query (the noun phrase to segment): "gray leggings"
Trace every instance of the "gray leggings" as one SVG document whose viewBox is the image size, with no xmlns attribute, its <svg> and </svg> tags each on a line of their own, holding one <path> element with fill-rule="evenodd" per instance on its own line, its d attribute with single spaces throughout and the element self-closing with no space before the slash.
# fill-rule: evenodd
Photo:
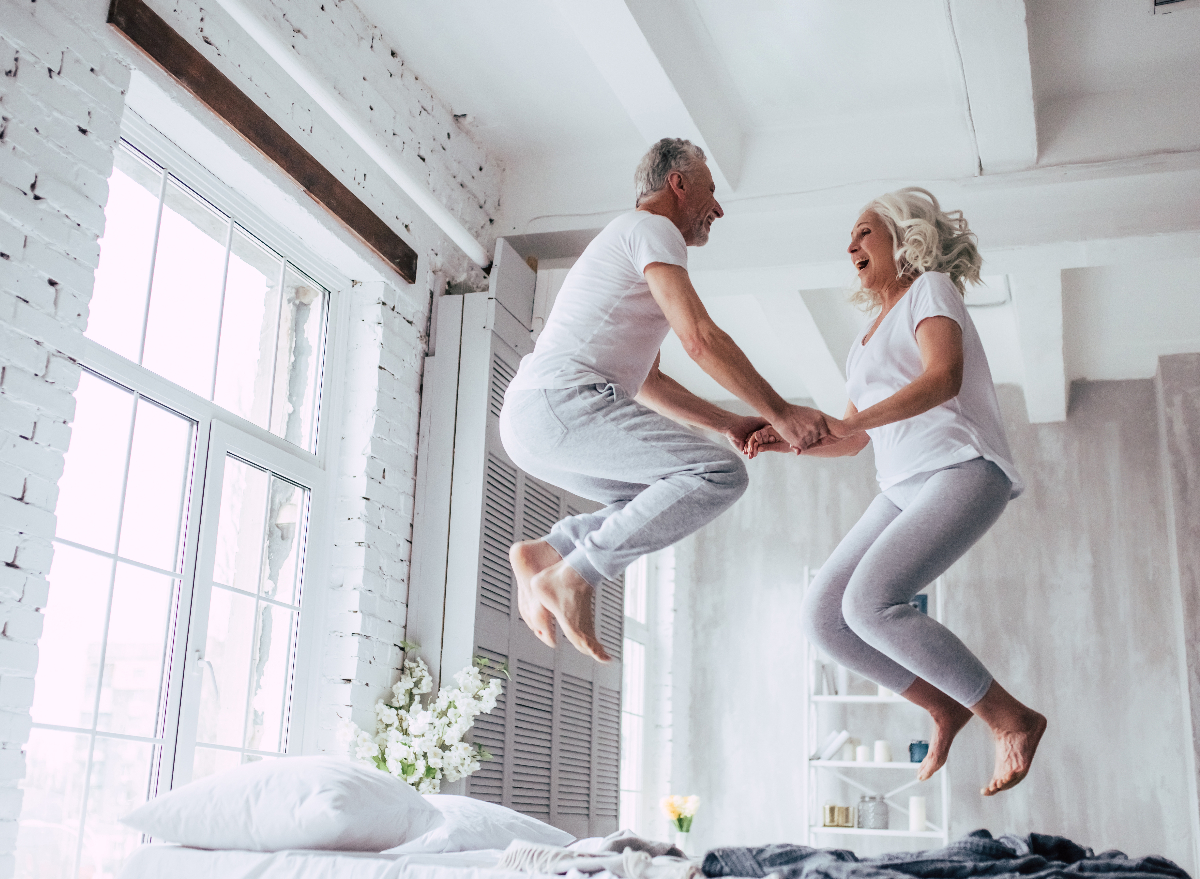
<svg viewBox="0 0 1200 879">
<path fill-rule="evenodd" d="M 969 708 L 984 697 L 993 680 L 987 669 L 951 631 L 907 603 L 954 563 L 996 522 L 1010 499 L 1011 482 L 997 465 L 981 457 L 913 478 L 880 494 L 831 555 L 811 585 L 802 607 L 807 637 L 841 665 L 900 694 L 920 677 Z"/>
</svg>

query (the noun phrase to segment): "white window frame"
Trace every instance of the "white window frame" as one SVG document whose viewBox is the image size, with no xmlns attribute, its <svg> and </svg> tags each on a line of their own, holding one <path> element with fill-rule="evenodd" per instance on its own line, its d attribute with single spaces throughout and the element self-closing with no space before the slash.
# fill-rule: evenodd
<svg viewBox="0 0 1200 879">
<path fill-rule="evenodd" d="M 129 108 L 122 121 L 122 138 L 157 162 L 202 197 L 241 222 L 253 234 L 329 291 L 324 360 L 315 453 L 300 447 L 129 360 L 86 337 L 66 349 L 78 347 L 81 366 L 195 422 L 196 432 L 190 503 L 186 523 L 181 597 L 170 664 L 169 692 L 181 694 L 177 701 L 168 702 L 163 755 L 151 796 L 190 780 L 200 688 L 184 678 L 203 646 L 203 626 L 207 626 L 209 584 L 199 583 L 198 572 L 204 570 L 202 541 L 215 539 L 224 456 L 228 452 L 304 486 L 311 494 L 293 700 L 286 753 L 315 753 L 320 729 L 320 663 L 327 634 L 323 625 L 331 562 L 333 519 L 342 406 L 342 373 L 348 324 L 350 279 L 314 255 L 306 244 L 227 185 Z"/>
</svg>

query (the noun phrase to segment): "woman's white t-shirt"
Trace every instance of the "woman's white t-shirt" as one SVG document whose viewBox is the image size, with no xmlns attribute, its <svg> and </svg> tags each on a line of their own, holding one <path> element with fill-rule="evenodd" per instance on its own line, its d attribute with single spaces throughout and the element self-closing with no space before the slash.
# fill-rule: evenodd
<svg viewBox="0 0 1200 879">
<path fill-rule="evenodd" d="M 637 395 L 671 326 L 651 292 L 643 272 L 652 262 L 687 267 L 687 247 L 683 235 L 670 219 L 645 211 L 633 211 L 615 218 L 596 236 L 570 270 L 556 298 L 546 324 L 532 353 L 523 358 L 511 388 L 517 390 L 566 388 L 597 383 L 616 383 L 631 396 Z"/>
<path fill-rule="evenodd" d="M 1017 497 L 1025 487 L 1013 464 L 986 355 L 961 295 L 946 273 L 927 272 L 918 277 L 864 346 L 863 339 L 874 322 L 873 318 L 855 340 L 846 362 L 847 393 L 859 412 L 891 396 L 920 376 L 924 369 L 916 336 L 917 326 L 928 317 L 943 316 L 954 320 L 962 329 L 964 364 L 961 391 L 953 398 L 917 416 L 868 430 L 874 449 L 879 484 L 883 491 L 906 479 L 982 456 L 998 465 L 1012 482 L 1011 498 Z"/>
</svg>

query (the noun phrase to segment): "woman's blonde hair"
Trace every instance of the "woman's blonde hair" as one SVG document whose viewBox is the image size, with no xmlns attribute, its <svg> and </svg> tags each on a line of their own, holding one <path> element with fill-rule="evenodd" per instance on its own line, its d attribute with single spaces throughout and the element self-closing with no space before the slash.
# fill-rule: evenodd
<svg viewBox="0 0 1200 879">
<path fill-rule="evenodd" d="M 935 271 L 947 274 L 960 292 L 965 294 L 965 282 L 979 283 L 982 258 L 978 250 L 976 236 L 970 229 L 961 211 L 943 211 L 934 195 L 921 187 L 907 187 L 878 197 L 864 207 L 862 212 L 872 211 L 877 214 L 891 233 L 897 274 L 915 277 L 926 271 Z M 859 286 L 851 297 L 852 302 L 868 307 L 878 306 L 882 299 L 881 293 Z"/>
</svg>

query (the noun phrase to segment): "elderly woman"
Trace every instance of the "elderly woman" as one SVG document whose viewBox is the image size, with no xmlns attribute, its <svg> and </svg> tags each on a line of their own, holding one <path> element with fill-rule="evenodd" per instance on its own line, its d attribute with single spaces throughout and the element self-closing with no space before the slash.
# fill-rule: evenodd
<svg viewBox="0 0 1200 879">
<path fill-rule="evenodd" d="M 1024 488 L 1012 461 L 986 356 L 963 299 L 964 281 L 978 282 L 981 258 L 962 212 L 943 212 L 934 196 L 921 188 L 905 188 L 872 201 L 854 224 L 848 249 L 861 285 L 854 298 L 878 311 L 853 343 L 846 366 L 849 405 L 842 421 L 827 416 L 831 437 L 803 454 L 827 457 L 855 455 L 873 440 L 880 493 L 822 567 L 803 602 L 807 635 L 836 661 L 930 711 L 936 729 L 918 778 L 925 780 L 944 764 L 953 738 L 975 713 L 991 728 L 996 744 L 996 772 L 982 793 L 989 796 L 1017 784 L 1026 774 L 1046 725 L 1046 718 L 1012 698 L 955 634 L 907 603 L 962 555 L 997 521 L 1008 502 Z M 745 452 L 792 450 L 769 426 L 750 437 Z"/>
</svg>

